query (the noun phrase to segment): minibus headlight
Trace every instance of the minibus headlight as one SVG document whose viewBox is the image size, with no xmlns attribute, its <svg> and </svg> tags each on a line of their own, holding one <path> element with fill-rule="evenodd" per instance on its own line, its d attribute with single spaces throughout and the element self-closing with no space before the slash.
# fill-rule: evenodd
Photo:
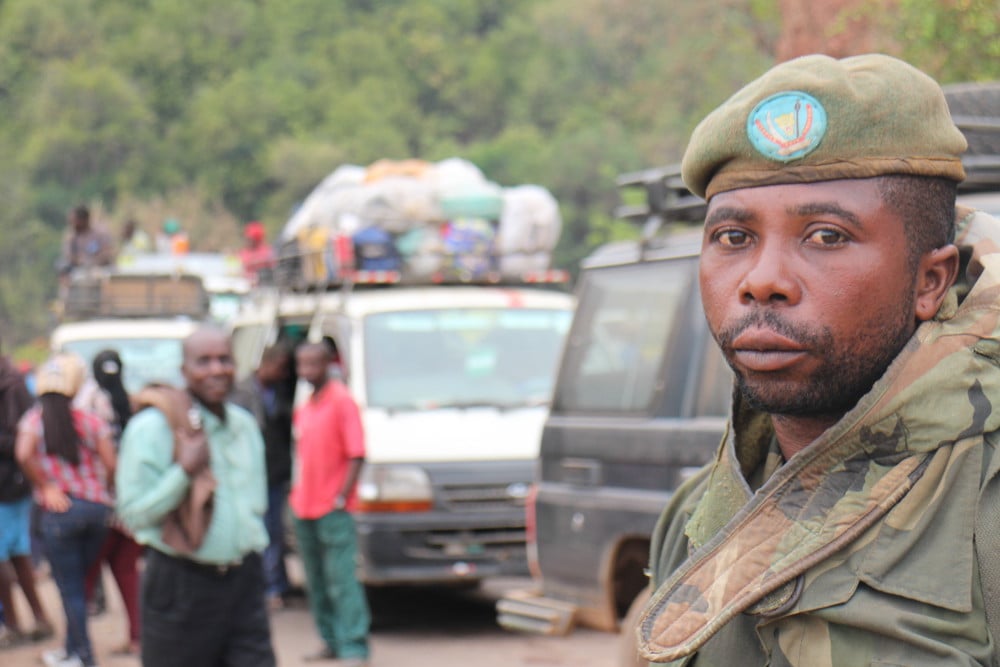
<svg viewBox="0 0 1000 667">
<path fill-rule="evenodd" d="M 430 479 L 425 471 L 417 466 L 383 465 L 372 464 L 364 466 L 359 480 L 358 489 L 359 512 L 417 512 L 431 510 L 433 495 Z"/>
</svg>

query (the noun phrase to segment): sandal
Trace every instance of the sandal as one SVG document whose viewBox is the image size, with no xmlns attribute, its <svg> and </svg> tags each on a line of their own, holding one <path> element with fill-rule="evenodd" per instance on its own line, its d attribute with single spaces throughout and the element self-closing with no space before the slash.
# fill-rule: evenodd
<svg viewBox="0 0 1000 667">
<path fill-rule="evenodd" d="M 0 650 L 11 649 L 23 645 L 28 641 L 28 637 L 25 634 L 11 630 L 9 627 L 0 628 Z"/>
<path fill-rule="evenodd" d="M 132 642 L 130 641 L 112 650 L 111 654 L 115 656 L 136 656 L 140 654 L 140 648 L 138 642 Z"/>
<path fill-rule="evenodd" d="M 33 642 L 41 642 L 54 637 L 55 633 L 53 627 L 48 624 L 36 624 L 35 628 L 27 635 L 27 639 Z"/>
</svg>

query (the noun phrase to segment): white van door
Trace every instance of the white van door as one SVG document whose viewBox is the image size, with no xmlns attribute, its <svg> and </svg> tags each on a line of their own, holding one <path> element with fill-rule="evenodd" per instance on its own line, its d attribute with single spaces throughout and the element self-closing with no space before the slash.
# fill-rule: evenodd
<svg viewBox="0 0 1000 667">
<path fill-rule="evenodd" d="M 236 380 L 244 378 L 256 370 L 260 362 L 264 349 L 277 341 L 278 331 L 278 296 L 274 295 L 247 304 L 231 322 L 231 335 L 234 360 L 236 365 Z"/>
</svg>

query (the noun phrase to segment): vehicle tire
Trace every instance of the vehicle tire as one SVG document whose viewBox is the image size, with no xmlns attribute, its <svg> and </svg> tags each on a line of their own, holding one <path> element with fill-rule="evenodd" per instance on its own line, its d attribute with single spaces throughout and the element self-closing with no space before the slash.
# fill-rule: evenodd
<svg viewBox="0 0 1000 667">
<path fill-rule="evenodd" d="M 636 629 L 641 615 L 651 595 L 651 588 L 647 587 L 641 591 L 632 602 L 626 615 L 622 621 L 619 636 L 619 647 L 617 663 L 618 667 L 647 667 L 648 663 L 639 656 L 636 643 Z"/>
</svg>

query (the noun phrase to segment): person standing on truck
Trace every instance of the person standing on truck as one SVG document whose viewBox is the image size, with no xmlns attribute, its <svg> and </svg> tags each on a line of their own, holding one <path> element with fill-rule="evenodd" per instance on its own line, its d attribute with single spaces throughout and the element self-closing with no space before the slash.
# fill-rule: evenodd
<svg viewBox="0 0 1000 667">
<path fill-rule="evenodd" d="M 365 456 L 364 437 L 359 408 L 344 384 L 329 377 L 330 351 L 325 343 L 306 343 L 296 350 L 296 373 L 313 387 L 313 394 L 294 413 L 294 426 L 297 434 L 295 465 L 289 502 L 293 512 L 298 546 L 306 577 L 310 607 L 324 647 L 315 654 L 306 657 L 307 661 L 335 660 L 344 667 L 365 667 L 368 663 L 370 614 L 364 590 L 356 575 L 357 542 L 352 511 L 356 506 L 356 484 Z"/>
<path fill-rule="evenodd" d="M 243 232 L 245 243 L 239 254 L 244 273 L 249 279 L 268 281 L 276 263 L 275 255 L 272 248 L 266 239 L 266 229 L 260 221 L 251 221 L 245 225 Z"/>
<path fill-rule="evenodd" d="M 60 276 L 65 277 L 74 270 L 80 268 L 106 267 L 112 265 L 115 259 L 115 249 L 112 237 L 108 231 L 101 226 L 92 223 L 90 211 L 86 206 L 80 205 L 72 209 L 68 215 L 68 229 L 63 239 L 61 255 L 58 266 Z"/>
<path fill-rule="evenodd" d="M 264 521 L 268 531 L 269 543 L 263 554 L 263 567 L 266 581 L 269 607 L 273 610 L 284 608 L 284 597 L 290 588 L 285 562 L 285 526 L 284 517 L 291 476 L 291 445 L 292 402 L 286 390 L 291 370 L 291 352 L 281 344 L 265 348 L 258 369 L 236 385 L 229 400 L 249 411 L 256 419 L 263 437 L 268 481 L 268 503 Z"/>
<path fill-rule="evenodd" d="M 124 222 L 121 232 L 120 239 L 119 255 L 123 257 L 133 257 L 137 255 L 153 252 L 153 242 L 151 238 L 138 224 L 135 219 L 129 219 Z"/>
<path fill-rule="evenodd" d="M 175 218 L 167 218 L 163 223 L 155 239 L 155 249 L 157 253 L 165 254 L 180 255 L 186 254 L 190 248 L 190 241 L 179 220 Z"/>
<path fill-rule="evenodd" d="M 710 666 L 996 665 L 1000 624 L 1000 409 L 1000 222 L 986 214 L 955 206 L 956 186 L 965 176 L 960 156 L 966 146 L 936 81 L 901 60 L 875 54 L 837 60 L 816 54 L 780 64 L 730 98 L 696 127 L 681 165 L 685 184 L 708 202 L 700 263 L 700 287 L 707 323 L 737 379 L 730 423 L 715 460 L 675 493 L 654 534 L 651 558 L 654 592 L 639 622 L 639 648 L 648 661 Z"/>
<path fill-rule="evenodd" d="M 263 442 L 257 424 L 247 411 L 226 401 L 233 385 L 234 367 L 230 336 L 219 328 L 204 326 L 184 339 L 182 368 L 189 405 L 149 407 L 132 416 L 123 434 L 117 483 L 117 510 L 139 543 L 147 546 L 140 599 L 142 628 L 141 655 L 143 667 L 219 667 L 233 665 L 244 667 L 274 667 L 276 662 L 272 646 L 260 552 L 268 545 L 263 518 L 266 508 L 266 477 Z M 200 543 L 178 546 L 164 530 L 172 515 L 204 476 L 206 467 L 214 478 L 210 518 Z M 185 413 L 187 428 L 178 428 L 176 439 L 168 413 L 176 406 Z M 172 398 L 175 403 L 184 403 L 186 396 Z"/>
</svg>

